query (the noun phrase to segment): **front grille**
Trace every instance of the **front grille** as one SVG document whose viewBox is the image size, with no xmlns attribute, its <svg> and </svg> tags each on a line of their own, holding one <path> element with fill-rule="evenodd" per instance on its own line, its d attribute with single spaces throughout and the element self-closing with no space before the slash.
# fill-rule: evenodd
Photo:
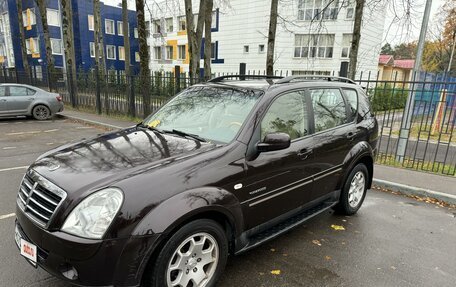
<svg viewBox="0 0 456 287">
<path fill-rule="evenodd" d="M 24 177 L 19 190 L 17 198 L 17 202 L 22 211 L 29 217 L 42 226 L 46 228 L 56 210 L 60 204 L 66 197 L 66 193 L 61 189 L 34 171 L 28 171 Z"/>
</svg>

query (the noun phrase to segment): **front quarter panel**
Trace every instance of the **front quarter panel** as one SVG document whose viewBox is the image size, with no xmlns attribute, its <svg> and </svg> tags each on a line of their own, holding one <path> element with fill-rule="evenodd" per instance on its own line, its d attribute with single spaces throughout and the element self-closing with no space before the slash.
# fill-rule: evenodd
<svg viewBox="0 0 456 287">
<path fill-rule="evenodd" d="M 209 212 L 216 212 L 223 215 L 228 219 L 235 229 L 235 234 L 240 234 L 243 223 L 243 219 L 240 204 L 236 197 L 231 193 L 223 189 L 215 187 L 204 187 L 190 190 L 178 194 L 161 203 L 146 215 L 134 230 L 132 235 L 136 236 L 165 233 L 169 232 L 186 221 L 202 213 Z"/>
</svg>

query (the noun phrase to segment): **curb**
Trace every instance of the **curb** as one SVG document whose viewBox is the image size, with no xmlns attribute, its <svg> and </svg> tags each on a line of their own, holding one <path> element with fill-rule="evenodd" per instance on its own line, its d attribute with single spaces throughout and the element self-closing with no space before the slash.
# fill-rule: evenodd
<svg viewBox="0 0 456 287">
<path fill-rule="evenodd" d="M 415 187 L 407 185 L 374 178 L 373 181 L 373 185 L 383 188 L 388 189 L 402 193 L 402 194 L 411 195 L 423 196 L 437 199 L 444 202 L 452 205 L 456 205 L 456 195 L 453 195 L 427 189 Z M 58 114 L 57 116 L 70 119 L 79 121 L 109 129 L 121 129 L 125 127 L 122 127 L 113 125 L 74 116 Z"/>
<path fill-rule="evenodd" d="M 456 205 L 456 195 L 449 194 L 422 188 L 415 187 L 403 184 L 373 178 L 373 185 L 384 188 L 399 192 L 403 194 L 410 195 L 423 196 L 437 199 L 444 202 L 452 205 Z"/>
<path fill-rule="evenodd" d="M 78 121 L 93 125 L 109 129 L 111 130 L 120 129 L 125 128 L 123 127 L 117 126 L 109 124 L 83 118 L 82 118 L 75 116 L 65 115 L 61 114 L 57 114 L 56 116 L 62 118 L 64 118 Z"/>
</svg>

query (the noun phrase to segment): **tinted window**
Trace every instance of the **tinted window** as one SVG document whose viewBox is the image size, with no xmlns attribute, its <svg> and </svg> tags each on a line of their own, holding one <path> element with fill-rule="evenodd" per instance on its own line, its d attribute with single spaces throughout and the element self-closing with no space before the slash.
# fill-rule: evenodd
<svg viewBox="0 0 456 287">
<path fill-rule="evenodd" d="M 347 122 L 346 112 L 345 108 L 345 104 L 341 92 L 337 89 L 315 89 L 310 91 L 313 106 L 315 121 L 315 132 L 317 132 L 332 128 Z"/>
<path fill-rule="evenodd" d="M 306 104 L 304 94 L 303 92 L 294 92 L 280 96 L 274 101 L 267 112 L 261 123 L 261 138 L 263 138 L 267 133 L 282 132 L 289 134 L 292 139 L 300 138 L 308 134 L 308 122 L 306 110 Z"/>
<path fill-rule="evenodd" d="M 349 105 L 350 109 L 350 118 L 353 119 L 356 117 L 357 113 L 358 102 L 358 98 L 356 90 L 350 89 L 345 89 L 343 90 Z"/>
<path fill-rule="evenodd" d="M 27 90 L 28 89 L 24 87 L 10 86 L 10 96 L 26 96 L 28 95 Z"/>
<path fill-rule="evenodd" d="M 4 87 L 0 87 L 0 97 L 6 96 L 5 95 L 6 88 Z"/>
</svg>

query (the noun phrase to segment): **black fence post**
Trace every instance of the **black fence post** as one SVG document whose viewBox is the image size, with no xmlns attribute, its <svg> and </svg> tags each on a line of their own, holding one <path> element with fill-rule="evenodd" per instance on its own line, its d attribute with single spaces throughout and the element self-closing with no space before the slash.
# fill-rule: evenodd
<svg viewBox="0 0 456 287">
<path fill-rule="evenodd" d="M 240 80 L 245 80 L 245 77 L 242 76 L 246 74 L 246 63 L 240 63 L 239 70 L 239 75 L 241 75 Z"/>
<path fill-rule="evenodd" d="M 348 71 L 349 63 L 350 62 L 344 61 L 342 62 L 341 62 L 339 74 L 340 77 L 347 77 L 348 75 Z"/>
<path fill-rule="evenodd" d="M 179 91 L 180 93 L 180 66 L 178 65 L 176 65 L 174 69 L 175 81 L 175 93 L 176 95 Z"/>
<path fill-rule="evenodd" d="M 99 71 L 98 65 L 96 65 L 95 68 L 95 72 L 96 90 L 96 110 L 97 114 L 101 114 L 102 112 L 101 100 L 101 96 L 100 92 L 101 92 L 100 86 Z"/>
<path fill-rule="evenodd" d="M 129 77 L 130 93 L 130 115 L 133 117 L 137 116 L 136 115 L 135 94 L 135 82 L 134 77 L 135 76 L 131 75 L 126 76 Z"/>
</svg>

